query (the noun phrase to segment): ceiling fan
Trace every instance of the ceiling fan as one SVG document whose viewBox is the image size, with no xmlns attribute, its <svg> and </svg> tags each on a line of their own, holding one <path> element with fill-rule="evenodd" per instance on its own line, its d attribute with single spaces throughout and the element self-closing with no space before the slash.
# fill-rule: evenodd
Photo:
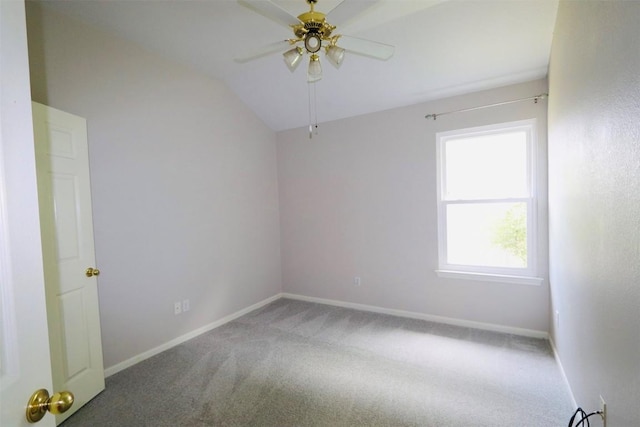
<svg viewBox="0 0 640 427">
<path fill-rule="evenodd" d="M 260 47 L 240 57 L 235 58 L 236 62 L 242 63 L 290 48 L 283 53 L 285 63 L 291 72 L 295 71 L 305 54 L 309 54 L 309 62 L 307 74 L 307 82 L 312 83 L 322 79 L 322 68 L 320 62 L 319 52 L 324 49 L 326 58 L 334 67 L 339 68 L 342 63 L 347 52 L 365 56 L 380 60 L 387 60 L 393 55 L 395 47 L 390 45 L 334 33 L 338 25 L 350 19 L 380 0 L 345 0 L 327 14 L 316 11 L 314 7 L 318 0 L 305 0 L 309 4 L 310 10 L 296 17 L 269 0 L 237 0 L 239 4 L 251 9 L 272 20 L 291 29 L 295 37 Z"/>
</svg>

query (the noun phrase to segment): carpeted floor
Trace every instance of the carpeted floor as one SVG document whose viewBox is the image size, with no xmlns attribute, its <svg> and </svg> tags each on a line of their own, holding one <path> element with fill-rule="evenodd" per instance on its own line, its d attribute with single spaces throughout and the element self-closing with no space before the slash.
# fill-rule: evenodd
<svg viewBox="0 0 640 427">
<path fill-rule="evenodd" d="M 107 378 L 106 390 L 61 425 L 65 427 L 82 426 L 382 426 L 533 426 L 538 427 L 565 426 L 573 411 L 569 395 L 547 341 L 286 299 L 282 299 Z"/>
</svg>

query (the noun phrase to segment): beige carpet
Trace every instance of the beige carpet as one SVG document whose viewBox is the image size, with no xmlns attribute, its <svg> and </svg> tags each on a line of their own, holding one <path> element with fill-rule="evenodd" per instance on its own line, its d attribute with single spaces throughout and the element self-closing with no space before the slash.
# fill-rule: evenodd
<svg viewBox="0 0 640 427">
<path fill-rule="evenodd" d="M 478 426 L 565 426 L 573 412 L 569 396 L 547 341 L 291 300 L 282 299 L 108 378 L 106 390 L 62 425 L 65 426 Z"/>
</svg>

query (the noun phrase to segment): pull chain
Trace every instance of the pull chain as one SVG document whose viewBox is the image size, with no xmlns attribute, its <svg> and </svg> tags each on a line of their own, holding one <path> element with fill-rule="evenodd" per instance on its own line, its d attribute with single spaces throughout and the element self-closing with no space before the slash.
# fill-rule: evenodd
<svg viewBox="0 0 640 427">
<path fill-rule="evenodd" d="M 311 83 L 308 83 L 308 99 L 309 97 L 308 106 L 309 130 L 309 139 L 312 139 L 314 132 L 317 136 L 318 134 L 317 106 L 317 97 L 316 86 L 315 82 Z M 313 85 L 313 103 L 312 100 L 311 85 Z M 312 121 L 312 116 L 316 119 Z M 313 105 L 313 115 L 312 112 L 312 103 Z"/>
<path fill-rule="evenodd" d="M 312 118 L 311 105 L 311 87 L 312 83 L 308 83 L 308 109 L 309 129 L 309 139 L 312 139 L 313 132 L 312 121 L 311 116 Z"/>
<path fill-rule="evenodd" d="M 317 100 L 316 85 L 314 82 L 314 103 L 315 123 L 315 134 L 318 135 L 318 128 L 317 109 Z"/>
</svg>

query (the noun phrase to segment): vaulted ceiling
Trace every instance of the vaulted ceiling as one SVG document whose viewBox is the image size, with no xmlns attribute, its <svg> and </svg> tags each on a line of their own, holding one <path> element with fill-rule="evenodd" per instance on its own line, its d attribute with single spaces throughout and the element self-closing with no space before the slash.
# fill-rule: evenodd
<svg viewBox="0 0 640 427">
<path fill-rule="evenodd" d="M 558 0 L 380 0 L 337 29 L 337 33 L 378 41 L 395 46 L 395 53 L 387 62 L 347 53 L 341 68 L 337 71 L 321 56 L 324 78 L 314 85 L 317 98 L 317 117 L 320 122 L 349 117 L 544 77 L 547 71 Z M 309 86 L 306 81 L 306 63 L 291 74 L 278 52 L 243 64 L 232 60 L 253 48 L 292 37 L 288 29 L 231 0 L 43 0 L 46 6 L 134 42 L 165 57 L 188 65 L 224 82 L 272 129 L 278 131 L 307 125 L 309 121 Z M 272 0 L 295 17 L 309 9 L 305 0 Z M 328 14 L 341 0 L 319 0 L 315 9 Z"/>
</svg>

